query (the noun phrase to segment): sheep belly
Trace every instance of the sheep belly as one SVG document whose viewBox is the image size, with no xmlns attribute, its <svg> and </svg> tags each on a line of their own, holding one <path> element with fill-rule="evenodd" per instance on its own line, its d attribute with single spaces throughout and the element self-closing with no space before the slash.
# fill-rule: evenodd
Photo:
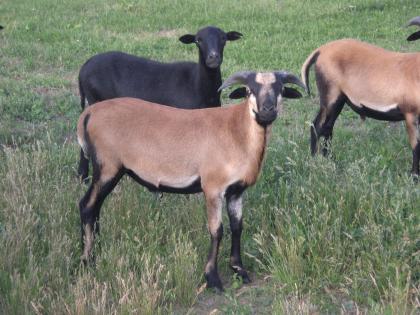
<svg viewBox="0 0 420 315">
<path fill-rule="evenodd" d="M 358 103 L 352 101 L 348 99 L 347 103 L 354 111 L 360 115 L 368 117 L 379 120 L 390 121 L 399 121 L 404 120 L 404 116 L 399 108 L 398 104 L 394 104 L 381 106 L 376 105 L 362 102 Z"/>
<path fill-rule="evenodd" d="M 127 174 L 140 184 L 146 187 L 149 191 L 154 192 L 162 192 L 184 194 L 192 194 L 202 192 L 201 182 L 201 178 L 197 176 L 182 178 L 178 178 L 171 180 L 158 180 L 153 183 L 150 181 L 146 180 L 131 170 L 127 170 Z"/>
</svg>

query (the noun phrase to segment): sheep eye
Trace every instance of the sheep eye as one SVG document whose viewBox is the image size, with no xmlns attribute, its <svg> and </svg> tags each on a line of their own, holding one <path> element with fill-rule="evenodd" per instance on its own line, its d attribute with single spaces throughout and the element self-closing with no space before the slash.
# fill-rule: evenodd
<svg viewBox="0 0 420 315">
<path fill-rule="evenodd" d="M 201 38 L 197 38 L 196 41 L 197 44 L 199 44 L 203 41 L 202 40 Z"/>
</svg>

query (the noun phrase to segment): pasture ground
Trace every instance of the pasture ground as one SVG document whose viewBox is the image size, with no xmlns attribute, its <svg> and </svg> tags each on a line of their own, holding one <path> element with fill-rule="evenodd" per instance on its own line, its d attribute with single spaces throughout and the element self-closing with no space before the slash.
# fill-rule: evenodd
<svg viewBox="0 0 420 315">
<path fill-rule="evenodd" d="M 80 263 L 78 201 L 87 188 L 75 178 L 79 150 L 75 138 L 75 126 L 80 110 L 77 87 L 78 68 L 91 56 L 102 51 L 119 50 L 160 60 L 197 60 L 196 47 L 182 45 L 176 38 L 206 25 L 216 25 L 227 31 L 236 30 L 244 34 L 243 40 L 227 44 L 222 70 L 224 78 L 237 70 L 289 70 L 299 75 L 301 65 L 311 50 L 328 41 L 348 37 L 361 39 L 393 50 L 418 52 L 420 43 L 404 41 L 411 32 L 403 26 L 412 17 L 420 14 L 420 2 L 416 0 L 354 0 L 208 1 L 184 0 L 135 1 L 131 0 L 54 1 L 3 0 L 0 6 L 0 23 L 5 27 L 0 36 L 0 314 L 208 314 L 331 314 L 420 314 L 420 188 L 409 176 L 411 153 L 403 123 L 390 123 L 368 120 L 364 122 L 347 108 L 337 120 L 331 159 L 309 155 L 309 127 L 318 107 L 317 95 L 285 102 L 283 115 L 276 121 L 263 172 L 258 184 L 247 191 L 245 196 L 243 246 L 244 264 L 251 271 L 253 283 L 243 287 L 228 268 L 230 234 L 225 216 L 225 234 L 219 257 L 220 271 L 227 288 L 223 295 L 198 290 L 204 282 L 202 274 L 209 243 L 202 197 L 165 196 L 160 200 L 128 179 L 123 180 L 104 205 L 101 218 L 102 230 L 96 268 L 81 268 Z"/>
</svg>

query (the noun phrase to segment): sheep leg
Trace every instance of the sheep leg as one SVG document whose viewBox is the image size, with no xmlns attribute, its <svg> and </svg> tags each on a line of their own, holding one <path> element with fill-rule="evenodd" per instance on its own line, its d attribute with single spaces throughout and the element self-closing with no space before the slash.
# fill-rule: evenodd
<svg viewBox="0 0 420 315">
<path fill-rule="evenodd" d="M 214 288 L 217 290 L 223 291 L 222 285 L 217 269 L 217 259 L 220 242 L 222 238 L 223 234 L 222 215 L 222 200 L 220 196 L 210 196 L 206 193 L 206 201 L 208 221 L 208 226 L 211 238 L 211 243 L 209 252 L 208 256 L 208 260 L 205 269 L 205 276 L 208 288 Z"/>
<path fill-rule="evenodd" d="M 410 172 L 418 177 L 419 175 L 419 167 L 420 149 L 420 141 L 418 141 L 416 146 L 414 150 L 413 148 L 413 157 L 412 168 L 412 172 Z"/>
<path fill-rule="evenodd" d="M 100 170 L 94 163 L 94 170 L 92 182 L 87 192 L 81 200 L 79 204 L 81 221 L 82 243 L 84 245 L 83 254 L 81 258 L 85 264 L 93 260 L 92 251 L 94 243 L 95 235 L 99 233 L 99 218 L 101 205 L 106 197 L 110 193 L 121 178 L 123 174 L 123 172 L 117 169 L 109 168 L 107 169 L 103 167 Z"/>
<path fill-rule="evenodd" d="M 250 279 L 246 271 L 243 266 L 241 256 L 241 245 L 240 247 L 242 228 L 242 195 L 231 195 L 226 197 L 227 209 L 230 222 L 230 226 L 232 235 L 232 239 L 230 261 L 230 265 L 232 269 L 235 273 L 241 277 L 244 283 L 249 283 Z"/>
<path fill-rule="evenodd" d="M 323 111 L 324 108 L 321 107 L 321 108 L 313 122 L 311 128 L 311 154 L 314 155 L 318 152 L 319 148 L 318 147 L 318 142 L 320 135 L 320 128 L 322 117 L 324 116 Z"/>
<path fill-rule="evenodd" d="M 311 126 L 310 132 L 311 140 L 311 154 L 314 156 L 318 151 L 318 142 L 319 136 L 318 138 L 319 130 L 319 122 L 321 114 L 321 109 L 318 113 Z"/>
<path fill-rule="evenodd" d="M 322 146 L 322 152 L 324 156 L 328 154 L 328 147 L 332 137 L 332 133 L 335 122 L 343 107 L 345 102 L 345 97 L 337 86 L 327 80 L 320 68 L 317 68 L 315 73 L 316 77 L 316 81 L 320 98 L 320 109 L 311 127 L 311 152 L 314 156 L 319 150 L 318 143 L 320 136 L 324 137 L 324 142 Z"/>
<path fill-rule="evenodd" d="M 324 142 L 322 146 L 322 155 L 327 156 L 329 152 L 329 148 L 331 147 L 331 143 L 334 125 L 336 120 L 341 112 L 344 106 L 345 102 L 343 98 L 340 98 L 336 100 L 332 106 L 330 106 L 328 112 L 327 117 L 325 122 L 322 126 L 319 132 L 320 132 L 320 136 L 324 136 Z"/>
<path fill-rule="evenodd" d="M 314 156 L 319 150 L 318 146 L 318 142 L 320 137 L 324 137 L 324 141 L 322 147 L 322 152 L 325 157 L 328 153 L 328 148 L 330 145 L 332 137 L 334 125 L 336 120 L 341 112 L 344 106 L 345 102 L 344 98 L 340 97 L 337 100 L 327 107 L 322 105 L 311 127 L 311 152 Z"/>
<path fill-rule="evenodd" d="M 409 140 L 412 150 L 413 157 L 411 174 L 417 177 L 419 176 L 419 170 L 420 148 L 420 137 L 418 129 L 419 123 L 419 117 L 411 113 L 405 115 L 406 129 L 408 134 Z"/>
<path fill-rule="evenodd" d="M 321 132 L 321 127 L 324 123 L 326 119 L 328 99 L 329 85 L 322 71 L 316 66 L 315 71 L 316 82 L 320 99 L 320 109 L 311 127 L 311 154 L 314 155 L 319 152 L 319 147 L 318 142 L 321 135 L 320 130 Z"/>
<path fill-rule="evenodd" d="M 80 178 L 83 182 L 87 184 L 88 183 L 88 179 L 89 165 L 89 160 L 86 158 L 84 153 L 82 149 L 80 151 L 80 157 L 78 170 L 78 174 Z"/>
</svg>

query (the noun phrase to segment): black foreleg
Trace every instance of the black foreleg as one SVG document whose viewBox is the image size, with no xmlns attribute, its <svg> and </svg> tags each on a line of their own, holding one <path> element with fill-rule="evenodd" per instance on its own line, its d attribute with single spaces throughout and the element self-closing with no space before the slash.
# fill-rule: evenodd
<svg viewBox="0 0 420 315">
<path fill-rule="evenodd" d="M 250 281 L 248 274 L 244 268 L 241 257 L 241 236 L 243 227 L 242 224 L 242 195 L 232 195 L 226 197 L 228 216 L 229 214 L 230 226 L 232 235 L 232 239 L 230 261 L 230 265 L 232 269 L 235 273 L 241 277 L 244 283 L 249 283 Z"/>
</svg>

